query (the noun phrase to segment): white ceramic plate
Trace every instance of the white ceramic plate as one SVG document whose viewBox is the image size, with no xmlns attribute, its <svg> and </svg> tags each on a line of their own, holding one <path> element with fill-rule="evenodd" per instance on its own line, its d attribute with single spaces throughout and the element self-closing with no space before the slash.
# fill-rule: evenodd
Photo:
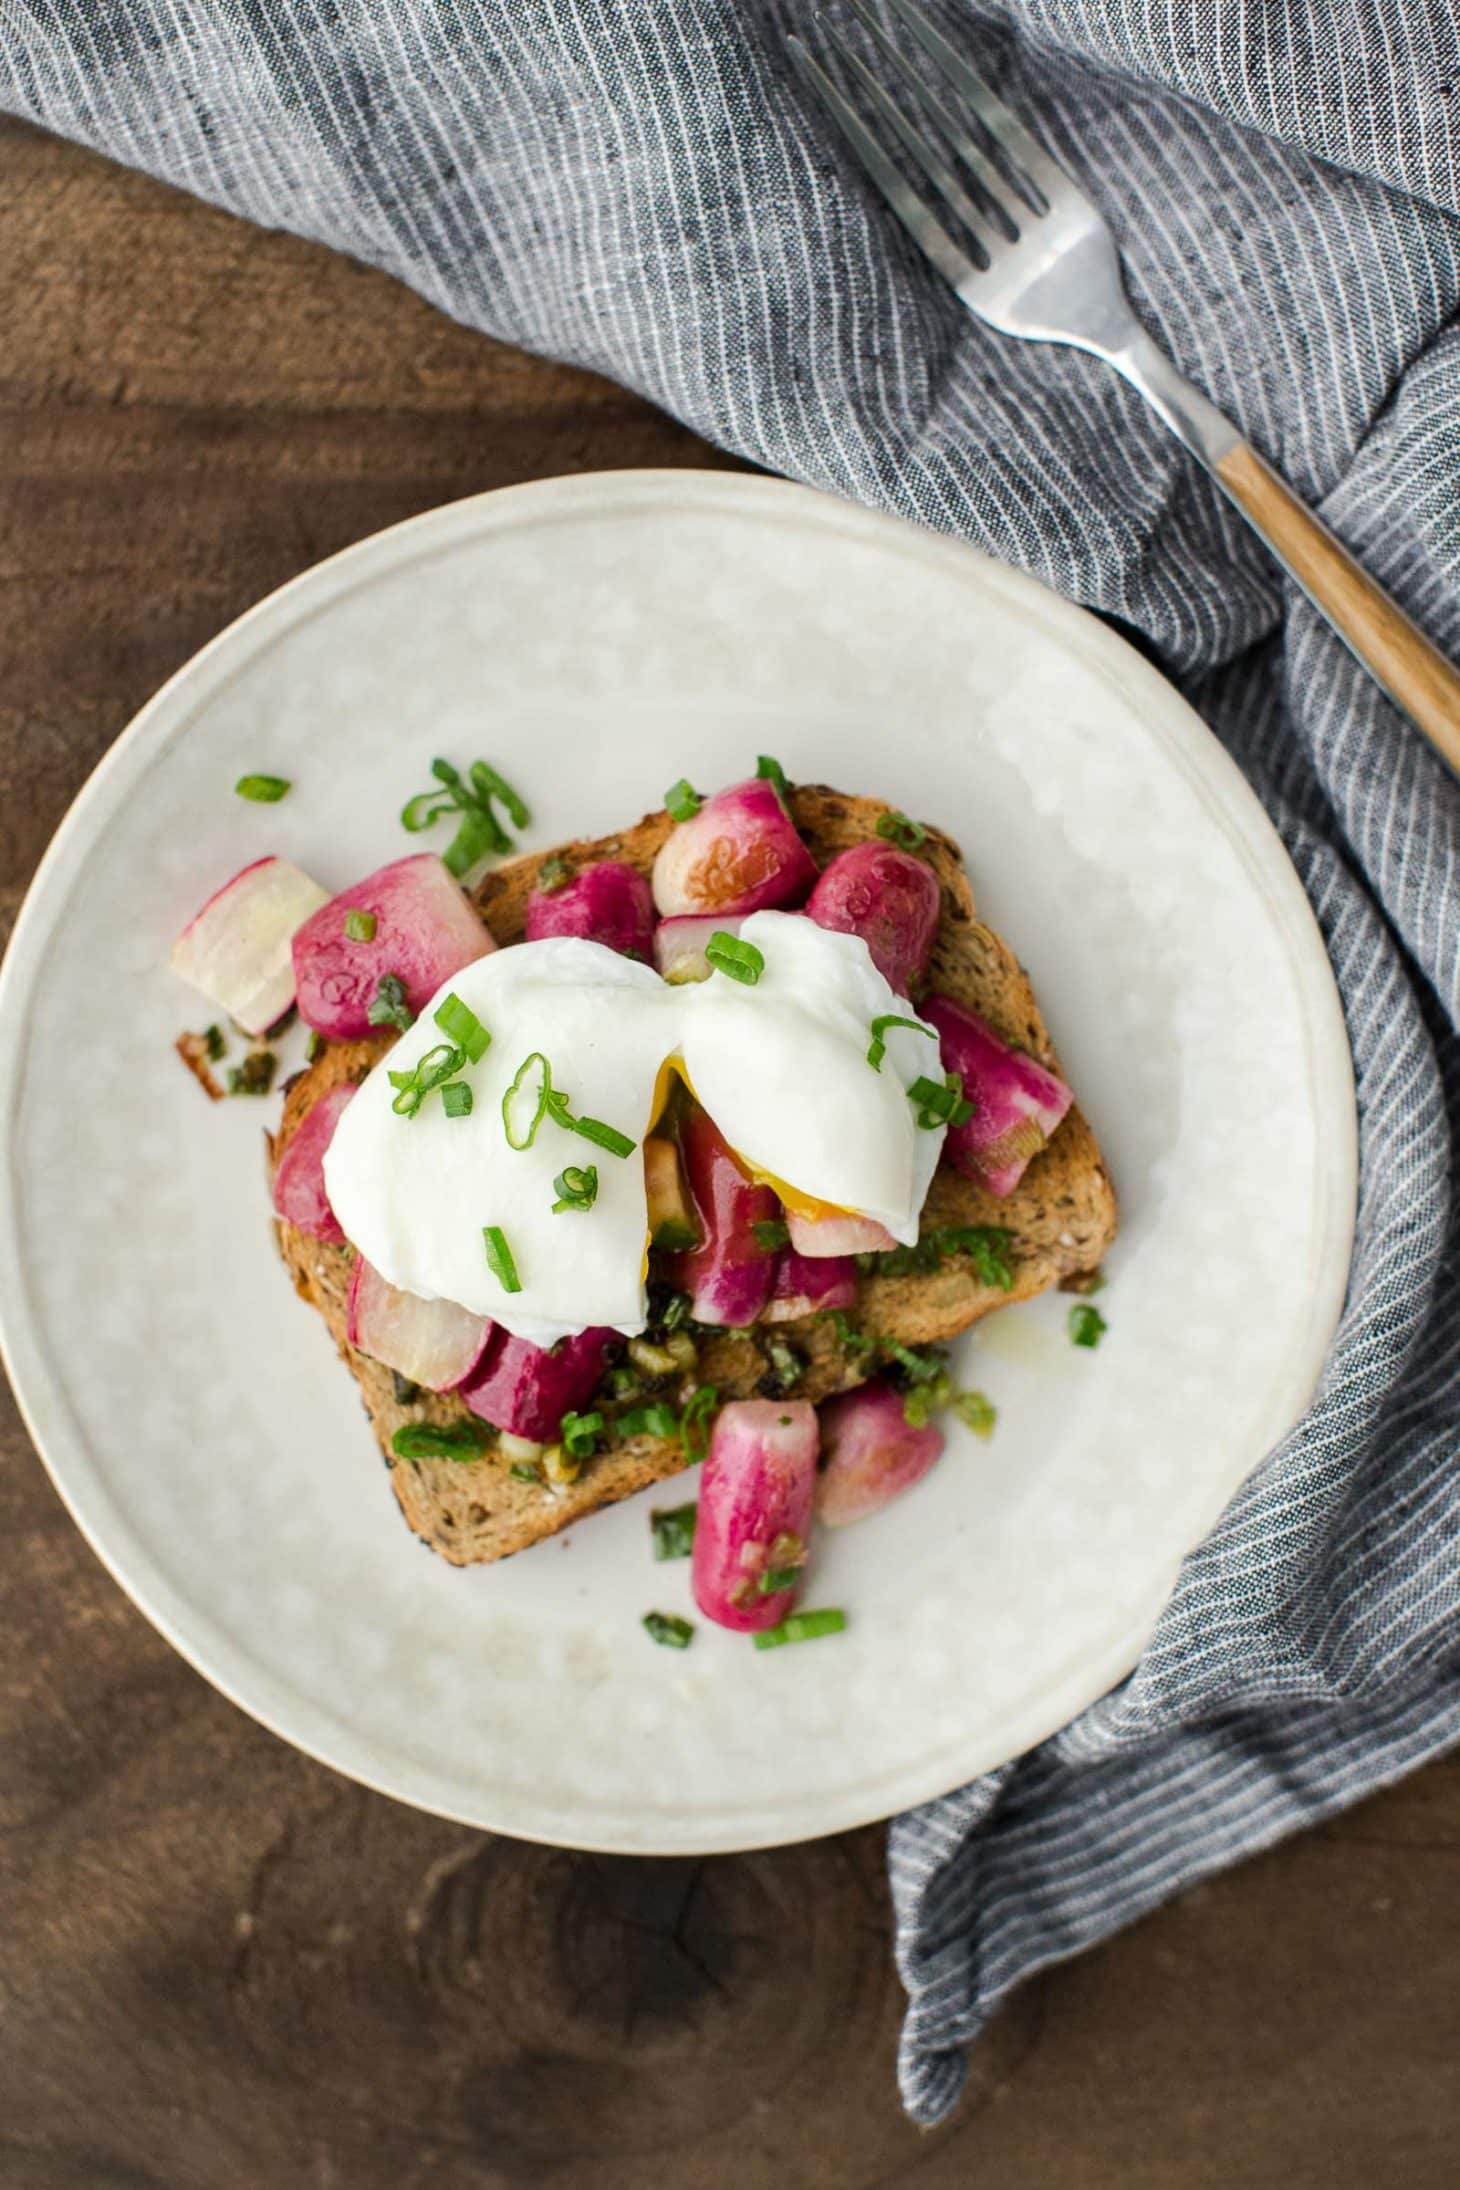
<svg viewBox="0 0 1460 2190">
<path fill-rule="evenodd" d="M 886 1815 L 1027 1749 L 1129 1670 L 1189 1550 L 1309 1399 L 1341 1302 L 1353 1226 L 1356 1124 L 1349 1056 L 1329 967 L 1305 899 L 1273 830 L 1216 742 L 1164 681 L 1111 633 L 1030 581 L 955 545 L 786 484 L 727 475 L 643 473 L 570 478 L 474 498 L 390 530 L 306 574 L 221 635 L 144 710 L 89 782 L 40 868 L 0 979 L 0 1107 L 12 1190 L 0 1215 L 0 1316 L 13 1383 L 57 1486 L 94 1548 L 146 1613 L 207 1678 L 280 1734 L 356 1778 L 424 1807 L 526 1837 L 624 1851 L 721 1850 L 806 1837 Z M 395 818 L 437 754 L 492 757 L 531 800 L 534 843 L 612 830 L 682 774 L 709 788 L 747 773 L 765 750 L 797 777 L 882 794 L 962 841 L 983 911 L 1022 954 L 1124 1200 L 1099 1352 L 1073 1349 L 1060 1296 L 1002 1314 L 965 1341 L 963 1370 L 1000 1408 L 991 1443 L 954 1428 L 940 1468 L 885 1515 L 819 1541 L 809 1600 L 848 1608 L 844 1637 L 768 1654 L 702 1623 L 689 1653 L 654 1648 L 638 1625 L 645 1610 L 690 1611 L 687 1567 L 651 1563 L 646 1494 L 499 1568 L 454 1572 L 416 1544 L 400 1520 L 352 1384 L 273 1253 L 259 1136 L 276 1103 L 207 1104 L 170 1046 L 208 1011 L 162 969 L 170 938 L 220 878 L 272 849 L 337 887 L 412 847 Z M 297 788 L 276 808 L 231 796 L 243 770 L 283 773 Z"/>
</svg>

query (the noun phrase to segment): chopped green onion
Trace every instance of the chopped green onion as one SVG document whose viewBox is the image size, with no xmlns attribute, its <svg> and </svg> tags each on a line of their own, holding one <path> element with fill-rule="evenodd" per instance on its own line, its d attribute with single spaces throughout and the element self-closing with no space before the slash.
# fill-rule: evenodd
<svg viewBox="0 0 1460 2190">
<path fill-rule="evenodd" d="M 662 1646 L 683 1650 L 689 1648 L 694 1632 L 693 1624 L 680 1617 L 651 1612 L 644 1616 L 642 1624 L 652 1640 Z"/>
<path fill-rule="evenodd" d="M 400 818 L 403 827 L 410 833 L 420 833 L 432 825 L 443 813 L 453 810 L 455 803 L 449 792 L 429 791 L 412 797 L 402 811 Z"/>
<path fill-rule="evenodd" d="M 926 828 L 900 812 L 890 812 L 880 817 L 876 825 L 876 834 L 907 852 L 917 852 L 925 842 L 927 834 Z"/>
<path fill-rule="evenodd" d="M 641 1388 L 638 1374 L 626 1364 L 618 1363 L 610 1370 L 609 1377 L 611 1391 L 616 1398 L 623 1398 L 634 1394 Z"/>
<path fill-rule="evenodd" d="M 832 1322 L 838 1340 L 847 1351 L 856 1354 L 872 1351 L 874 1342 L 852 1326 L 845 1312 L 839 1308 L 823 1312 Z"/>
<path fill-rule="evenodd" d="M 777 793 L 784 802 L 788 789 L 788 780 L 780 763 L 769 755 L 759 755 L 756 772 L 757 778 L 771 782 Z"/>
<path fill-rule="evenodd" d="M 542 1477 L 538 1468 L 531 1464 L 522 1462 L 513 1462 L 508 1471 L 513 1478 L 541 1487 Z"/>
<path fill-rule="evenodd" d="M 398 974 L 388 972 L 380 977 L 375 994 L 367 1009 L 367 1019 L 371 1025 L 394 1025 L 404 1033 L 414 1024 L 414 1014 L 409 1010 L 404 982 Z"/>
<path fill-rule="evenodd" d="M 277 803 L 285 797 L 292 787 L 289 779 L 267 774 L 246 774 L 239 778 L 234 787 L 236 795 L 253 802 L 264 803 Z"/>
<path fill-rule="evenodd" d="M 625 1158 L 632 1154 L 637 1144 L 617 1129 L 592 1117 L 576 1117 L 569 1111 L 567 1095 L 552 1088 L 549 1074 L 547 1091 L 544 1098 L 545 1108 L 557 1124 L 620 1158 Z"/>
<path fill-rule="evenodd" d="M 756 946 L 718 929 L 712 933 L 705 947 L 705 958 L 711 966 L 744 985 L 757 985 L 764 970 L 764 955 Z"/>
<path fill-rule="evenodd" d="M 207 1058 L 214 1062 L 221 1060 L 226 1053 L 226 1040 L 220 1026 L 213 1024 L 204 1030 L 201 1038 L 203 1042 Z"/>
<path fill-rule="evenodd" d="M 866 1055 L 868 1064 L 880 1072 L 883 1059 L 886 1053 L 886 1044 L 883 1038 L 885 1030 L 894 1027 L 901 1027 L 916 1031 L 931 1039 L 938 1039 L 933 1029 L 912 1018 L 891 1014 L 875 1017 L 871 1023 L 872 1040 Z"/>
<path fill-rule="evenodd" d="M 798 1586 L 802 1578 L 802 1569 L 795 1567 L 769 1568 L 761 1573 L 757 1587 L 760 1595 L 775 1594 Z"/>
<path fill-rule="evenodd" d="M 691 1555 L 696 1525 L 697 1505 L 692 1502 L 673 1509 L 658 1509 L 651 1511 L 650 1520 L 654 1559 L 660 1562 L 686 1558 Z"/>
<path fill-rule="evenodd" d="M 1098 1308 L 1086 1302 L 1070 1308 L 1068 1320 L 1069 1333 L 1072 1343 L 1079 1347 L 1092 1349 L 1098 1346 L 1109 1326 Z"/>
<path fill-rule="evenodd" d="M 569 1166 L 554 1178 L 554 1188 L 559 1198 L 552 1203 L 552 1214 L 573 1210 L 584 1212 L 593 1206 L 597 1196 L 599 1180 L 597 1166 L 590 1165 L 585 1167 Z"/>
<path fill-rule="evenodd" d="M 275 1053 L 267 1049 L 251 1051 L 240 1066 L 230 1070 L 227 1076 L 227 1087 L 229 1095 L 266 1096 L 272 1088 L 277 1064 Z"/>
<path fill-rule="evenodd" d="M 511 850 L 511 841 L 489 811 L 473 809 L 465 814 L 452 841 L 443 855 L 443 863 L 459 881 L 490 854 Z"/>
<path fill-rule="evenodd" d="M 808 1641 L 844 1631 L 847 1623 L 845 1614 L 838 1608 L 793 1613 L 778 1626 L 754 1633 L 753 1640 L 756 1650 L 768 1650 L 788 1644 Z"/>
<path fill-rule="evenodd" d="M 491 1033 L 453 991 L 449 993 L 433 1015 L 434 1022 L 456 1044 L 465 1051 L 467 1058 L 474 1064 L 480 1062 L 491 1042 Z"/>
<path fill-rule="evenodd" d="M 902 1367 L 914 1384 L 934 1382 L 945 1374 L 945 1362 L 942 1354 L 934 1350 L 918 1351 L 889 1338 L 878 1341 L 882 1354 Z"/>
<path fill-rule="evenodd" d="M 503 804 L 514 827 L 520 831 L 529 827 L 531 818 L 530 811 L 520 796 L 493 767 L 479 759 L 470 766 L 471 781 L 484 805 L 496 798 Z"/>
<path fill-rule="evenodd" d="M 948 1072 L 942 1085 L 922 1075 L 912 1082 L 907 1091 L 910 1100 L 919 1105 L 917 1124 L 923 1130 L 933 1130 L 943 1125 L 955 1127 L 965 1123 L 974 1113 L 974 1104 L 963 1096 L 961 1075 Z"/>
<path fill-rule="evenodd" d="M 432 774 L 441 788 L 420 793 L 408 801 L 401 814 L 402 825 L 411 833 L 421 833 L 453 809 L 462 817 L 454 839 L 443 856 L 448 869 L 460 879 L 487 854 L 510 851 L 512 842 L 493 810 L 493 799 L 500 800 L 517 828 L 526 827 L 529 818 L 527 806 L 496 770 L 480 760 L 471 766 L 469 783 L 451 763 L 439 758 L 432 762 Z"/>
<path fill-rule="evenodd" d="M 1013 1235 L 1004 1227 L 987 1226 L 979 1227 L 937 1227 L 924 1234 L 916 1244 L 857 1257 L 862 1269 L 893 1277 L 932 1271 L 944 1258 L 961 1253 L 969 1254 L 980 1282 L 1007 1292 L 1013 1289 L 1014 1273 L 1010 1252 Z"/>
<path fill-rule="evenodd" d="M 392 1450 L 398 1458 L 411 1459 L 436 1457 L 461 1461 L 479 1460 L 490 1435 L 485 1429 L 470 1423 L 446 1426 L 412 1422 L 396 1429 L 391 1440 Z"/>
<path fill-rule="evenodd" d="M 955 1395 L 952 1401 L 953 1410 L 976 1435 L 986 1439 L 991 1435 L 997 1420 L 997 1410 L 991 1401 L 981 1392 L 974 1390 Z"/>
<path fill-rule="evenodd" d="M 716 1411 L 718 1404 L 718 1391 L 713 1385 L 699 1386 L 684 1407 L 679 1425 L 682 1448 L 687 1464 L 693 1465 L 704 1459 L 709 1446 L 709 1419 Z"/>
<path fill-rule="evenodd" d="M 656 1327 L 665 1333 L 671 1333 L 680 1327 L 688 1317 L 691 1305 L 689 1296 L 681 1291 L 670 1294 L 658 1316 Z"/>
<path fill-rule="evenodd" d="M 548 1109 L 552 1093 L 551 1071 L 547 1058 L 541 1052 L 532 1052 L 525 1058 L 504 1095 L 501 1106 L 505 1134 L 509 1147 L 520 1152 L 532 1146 L 538 1129 Z"/>
<path fill-rule="evenodd" d="M 441 1091 L 443 1108 L 449 1119 L 469 1116 L 473 1109 L 473 1091 L 470 1085 L 463 1081 L 452 1081 L 443 1085 Z"/>
<path fill-rule="evenodd" d="M 617 1427 L 620 1438 L 627 1440 L 644 1434 L 662 1438 L 674 1436 L 680 1428 L 679 1418 L 674 1410 L 665 1404 L 656 1402 L 626 1411 L 618 1418 Z"/>
<path fill-rule="evenodd" d="M 311 1064 L 324 1054 L 327 1045 L 325 1037 L 316 1030 L 311 1030 L 308 1039 L 306 1050 L 307 1062 Z"/>
<path fill-rule="evenodd" d="M 752 1231 L 757 1245 L 766 1252 L 773 1252 L 788 1245 L 790 1236 L 788 1224 L 782 1220 L 756 1220 L 752 1225 Z"/>
<path fill-rule="evenodd" d="M 438 1044 L 428 1051 L 409 1072 L 387 1070 L 387 1078 L 398 1091 L 391 1106 L 398 1115 L 412 1117 L 419 1111 L 426 1095 L 454 1078 L 466 1061 L 464 1052 L 452 1044 Z"/>
<path fill-rule="evenodd" d="M 345 915 L 344 932 L 347 939 L 353 942 L 369 942 L 374 939 L 377 927 L 376 915 L 370 911 L 352 907 Z"/>
<path fill-rule="evenodd" d="M 704 802 L 702 796 L 694 790 L 686 778 L 680 778 L 664 795 L 664 804 L 672 819 L 677 823 L 682 823 L 692 817 Z"/>
<path fill-rule="evenodd" d="M 482 1227 L 487 1265 L 507 1293 L 514 1294 L 521 1292 L 522 1286 L 511 1251 L 502 1228 L 496 1224 Z"/>
<path fill-rule="evenodd" d="M 571 1411 L 563 1415 L 560 1426 L 560 1438 L 570 1457 L 581 1460 L 592 1456 L 596 1450 L 598 1437 L 606 1428 L 605 1416 L 597 1410 L 583 1415 Z"/>
<path fill-rule="evenodd" d="M 765 1340 L 765 1349 L 769 1367 L 760 1387 L 763 1392 L 771 1396 L 784 1396 L 794 1389 L 801 1379 L 805 1368 L 804 1359 L 789 1342 L 778 1334 L 773 1334 Z"/>
<path fill-rule="evenodd" d="M 534 887 L 543 894 L 551 894 L 563 886 L 571 877 L 572 869 L 567 861 L 556 855 L 544 860 L 539 867 Z"/>
</svg>

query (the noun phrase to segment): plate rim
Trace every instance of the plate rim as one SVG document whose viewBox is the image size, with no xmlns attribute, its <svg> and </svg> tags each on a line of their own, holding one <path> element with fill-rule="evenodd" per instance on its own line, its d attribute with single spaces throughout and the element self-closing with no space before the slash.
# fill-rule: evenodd
<svg viewBox="0 0 1460 2190">
<path fill-rule="evenodd" d="M 688 467 L 585 472 L 517 483 L 444 503 L 363 537 L 291 578 L 226 625 L 173 672 L 119 733 L 70 802 L 28 884 L 0 969 L 0 1016 L 27 1027 L 26 998 L 93 831 L 127 795 L 133 770 L 189 729 L 199 705 L 218 691 L 217 673 L 268 622 L 291 623 L 298 596 L 314 593 L 318 612 L 376 565 L 400 566 L 422 540 L 444 550 L 454 536 L 511 526 L 521 512 L 602 517 L 667 504 L 669 511 L 735 505 L 734 513 L 835 529 L 976 576 L 1116 690 L 1195 792 L 1248 871 L 1298 980 L 1312 1101 L 1333 1111 L 1341 1132 L 1326 1142 L 1315 1175 L 1323 1237 L 1302 1359 L 1284 1381 L 1281 1411 L 1290 1427 L 1308 1408 L 1322 1373 L 1346 1294 L 1357 1213 L 1357 1111 L 1351 1051 L 1333 970 L 1312 907 L 1273 823 L 1230 754 L 1178 690 L 1119 633 L 1030 574 L 999 562 L 971 544 L 791 481 L 753 474 Z M 270 1671 L 165 1578 L 133 1533 L 71 1412 L 65 1377 L 50 1363 L 21 1273 L 14 1130 L 30 1044 L 24 1038 L 0 1053 L 0 1134 L 11 1191 L 0 1202 L 0 1351 L 23 1423 L 59 1498 L 98 1560 L 148 1621 L 208 1683 L 277 1737 L 374 1791 L 473 1828 L 591 1852 L 665 1855 L 739 1852 L 793 1843 L 875 1822 L 946 1793 L 1044 1741 L 1130 1673 L 1170 1597 L 1182 1564 L 1273 1448 L 1228 1469 L 1182 1554 L 1163 1569 L 1110 1647 L 1046 1687 L 995 1740 L 967 1745 L 951 1775 L 942 1747 L 922 1771 L 902 1770 L 893 1799 L 852 1799 L 819 1820 L 715 1826 L 597 1836 L 548 1806 L 528 1815 L 513 1795 L 495 1816 L 448 1797 L 451 1782 L 406 1753 L 383 1745 Z"/>
</svg>

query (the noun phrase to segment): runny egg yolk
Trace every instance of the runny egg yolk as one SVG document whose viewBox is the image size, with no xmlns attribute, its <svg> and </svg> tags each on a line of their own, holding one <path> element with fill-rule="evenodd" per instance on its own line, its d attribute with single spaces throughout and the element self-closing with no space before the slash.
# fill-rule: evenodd
<svg viewBox="0 0 1460 2190">
<path fill-rule="evenodd" d="M 773 1174 L 751 1165 L 735 1150 L 736 1156 L 755 1183 L 771 1187 L 787 1209 L 811 1222 L 844 1217 L 854 1213 L 841 1206 L 810 1196 L 790 1186 Z M 692 1098 L 699 1100 L 682 1057 L 672 1055 L 661 1064 L 656 1079 L 651 1114 L 651 1131 L 656 1126 L 667 1108 L 676 1078 L 682 1083 Z M 643 1272 L 648 1275 L 648 1238 L 646 1233 Z"/>
</svg>

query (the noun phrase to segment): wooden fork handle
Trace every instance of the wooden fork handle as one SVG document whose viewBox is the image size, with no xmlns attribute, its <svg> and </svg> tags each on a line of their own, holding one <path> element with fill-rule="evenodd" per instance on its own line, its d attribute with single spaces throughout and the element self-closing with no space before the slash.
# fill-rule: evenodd
<svg viewBox="0 0 1460 2190">
<path fill-rule="evenodd" d="M 1452 770 L 1460 775 L 1460 674 L 1257 452 L 1240 440 L 1211 465 L 1220 485 L 1366 668 L 1428 738 Z"/>
</svg>

